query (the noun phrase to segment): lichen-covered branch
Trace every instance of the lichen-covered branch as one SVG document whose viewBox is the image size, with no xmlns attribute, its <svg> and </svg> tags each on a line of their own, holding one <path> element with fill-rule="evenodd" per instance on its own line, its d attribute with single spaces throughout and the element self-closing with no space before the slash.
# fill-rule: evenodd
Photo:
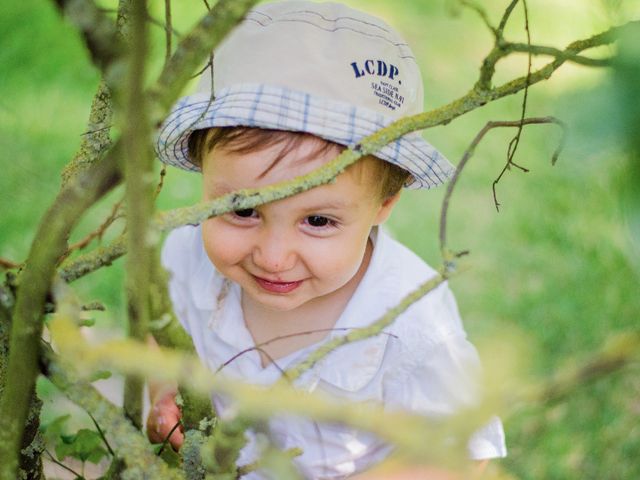
<svg viewBox="0 0 640 480">
<path fill-rule="evenodd" d="M 0 464 L 0 478 L 15 478 L 18 450 L 26 418 L 30 395 L 34 388 L 39 354 L 39 343 L 42 330 L 42 318 L 45 302 L 59 257 L 64 254 L 69 233 L 81 215 L 91 205 L 116 185 L 120 180 L 117 165 L 117 149 L 102 162 L 93 165 L 91 169 L 79 176 L 62 190 L 41 221 L 32 244 L 26 264 L 21 276 L 12 323 L 11 338 L 5 388 L 0 401 L 0 456 L 3 460 Z"/>
<path fill-rule="evenodd" d="M 78 172 L 83 171 L 103 155 L 111 144 L 110 131 L 112 118 L 111 95 L 109 88 L 105 82 L 101 81 L 93 100 L 86 132 L 83 136 L 79 149 L 70 163 L 66 166 L 62 172 L 62 186 L 66 185 Z"/>
<path fill-rule="evenodd" d="M 111 265 L 112 262 L 123 256 L 126 252 L 126 235 L 120 235 L 107 245 L 100 246 L 89 252 L 78 256 L 63 263 L 58 273 L 61 278 L 67 282 L 72 282 L 84 276 L 97 270 L 102 267 Z"/>
<path fill-rule="evenodd" d="M 153 253 L 153 244 L 149 237 L 149 219 L 152 213 L 155 187 L 153 181 L 153 154 L 149 144 L 150 128 L 148 120 L 146 99 L 143 94 L 145 73 L 145 65 L 148 51 L 147 12 L 146 0 L 133 0 L 130 18 L 131 40 L 131 50 L 128 59 L 128 74 L 124 90 L 124 119 L 123 132 L 125 187 L 125 196 L 127 208 L 127 246 L 130 254 L 127 258 L 126 268 L 127 272 L 126 289 L 128 306 L 129 336 L 141 341 L 145 340 L 149 327 L 149 289 L 151 260 Z M 136 427 L 142 428 L 142 419 L 144 379 L 136 376 L 130 376 L 125 379 L 124 396 L 124 409 L 128 417 Z"/>
</svg>

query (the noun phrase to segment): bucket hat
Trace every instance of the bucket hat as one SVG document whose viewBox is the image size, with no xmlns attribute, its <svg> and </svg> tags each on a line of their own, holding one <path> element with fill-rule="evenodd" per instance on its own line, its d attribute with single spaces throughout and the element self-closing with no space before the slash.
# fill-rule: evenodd
<svg viewBox="0 0 640 480">
<path fill-rule="evenodd" d="M 394 29 L 378 18 L 337 3 L 317 3 L 309 1 L 281 1 L 262 5 L 250 11 L 245 18 L 217 48 L 213 56 L 213 75 L 210 66 L 203 71 L 196 92 L 179 100 L 159 129 L 156 148 L 160 160 L 186 170 L 200 171 L 188 156 L 188 138 L 192 131 L 214 127 L 240 126 L 306 132 L 347 147 L 353 147 L 365 137 L 403 117 L 421 112 L 423 108 L 423 82 L 415 57 L 407 44 Z M 430 188 L 440 185 L 453 174 L 454 166 L 418 133 L 410 133 L 378 150 L 375 156 L 397 165 L 411 173 L 407 188 Z"/>
</svg>

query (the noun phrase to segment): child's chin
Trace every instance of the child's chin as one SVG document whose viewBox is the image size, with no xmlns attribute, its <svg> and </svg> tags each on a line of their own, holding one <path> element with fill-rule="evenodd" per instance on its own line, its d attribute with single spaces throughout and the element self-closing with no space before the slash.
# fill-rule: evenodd
<svg viewBox="0 0 640 480">
<path fill-rule="evenodd" d="M 254 301 L 260 305 L 261 307 L 272 311 L 285 312 L 294 310 L 302 305 L 305 301 L 301 299 L 290 298 L 292 296 L 284 295 L 278 295 L 262 294 L 257 296 L 252 296 Z"/>
</svg>

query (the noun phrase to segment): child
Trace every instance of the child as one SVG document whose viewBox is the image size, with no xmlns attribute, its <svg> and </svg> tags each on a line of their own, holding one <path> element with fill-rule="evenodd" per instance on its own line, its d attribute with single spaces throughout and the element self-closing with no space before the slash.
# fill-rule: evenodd
<svg viewBox="0 0 640 480">
<path fill-rule="evenodd" d="M 256 384 L 270 385 L 280 377 L 282 370 L 295 365 L 326 340 L 368 325 L 436 272 L 379 228 L 398 201 L 401 188 L 432 188 L 444 182 L 454 170 L 445 158 L 417 134 L 409 134 L 350 167 L 332 183 L 253 209 L 243 209 L 207 220 L 201 226 L 180 228 L 167 237 L 162 261 L 171 273 L 170 292 L 176 315 L 191 336 L 199 356 L 213 370 Z M 213 71 L 204 71 L 198 92 L 179 101 L 161 129 L 157 147 L 161 161 L 203 174 L 204 201 L 241 188 L 261 187 L 311 172 L 370 134 L 397 119 L 420 112 L 423 104 L 422 78 L 412 52 L 395 31 L 378 19 L 336 3 L 289 1 L 262 5 L 251 12 L 214 53 Z M 320 390 L 352 401 L 377 401 L 390 409 L 402 409 L 433 417 L 444 416 L 477 400 L 473 394 L 478 360 L 474 349 L 467 341 L 452 295 L 444 283 L 407 310 L 381 335 L 340 347 L 295 381 L 295 387 L 307 391 Z M 344 479 L 369 468 L 389 455 L 392 448 L 373 435 L 342 425 L 317 423 L 307 419 L 279 417 L 269 423 L 268 437 L 281 449 L 299 447 L 305 452 L 294 461 L 306 479 Z M 160 441 L 179 417 L 172 389 L 153 395 L 148 431 L 151 438 Z M 469 445 L 470 457 L 479 460 L 505 456 L 502 427 L 497 419 L 475 434 Z M 252 462 L 259 454 L 253 433 L 238 463 Z M 221 417 L 231 414 L 232 403 L 214 394 L 213 400 Z M 182 434 L 175 432 L 171 440 L 178 447 Z M 264 478 L 258 472 L 244 478 Z"/>
</svg>

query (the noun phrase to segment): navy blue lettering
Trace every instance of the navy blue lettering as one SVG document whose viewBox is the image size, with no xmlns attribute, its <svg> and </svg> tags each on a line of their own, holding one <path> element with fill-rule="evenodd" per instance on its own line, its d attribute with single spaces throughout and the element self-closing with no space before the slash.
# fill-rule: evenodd
<svg viewBox="0 0 640 480">
<path fill-rule="evenodd" d="M 386 76 L 387 74 L 388 68 L 386 63 L 378 59 L 377 64 L 378 68 L 377 71 L 377 75 L 380 76 Z"/>
<path fill-rule="evenodd" d="M 362 68 L 357 62 L 353 62 L 350 64 L 355 74 L 355 78 L 359 78 L 365 75 L 374 75 L 380 77 L 387 77 L 394 80 L 399 73 L 399 68 L 392 64 L 388 64 L 382 60 L 368 59 L 364 61 Z"/>
<path fill-rule="evenodd" d="M 357 62 L 352 62 L 351 65 L 355 73 L 356 77 L 357 78 L 358 78 L 364 75 L 364 73 L 363 71 L 358 69 L 358 67 Z"/>
<path fill-rule="evenodd" d="M 366 60 L 365 63 L 365 69 L 368 74 L 373 75 L 375 74 L 374 65 L 374 61 L 372 60 Z"/>
</svg>

